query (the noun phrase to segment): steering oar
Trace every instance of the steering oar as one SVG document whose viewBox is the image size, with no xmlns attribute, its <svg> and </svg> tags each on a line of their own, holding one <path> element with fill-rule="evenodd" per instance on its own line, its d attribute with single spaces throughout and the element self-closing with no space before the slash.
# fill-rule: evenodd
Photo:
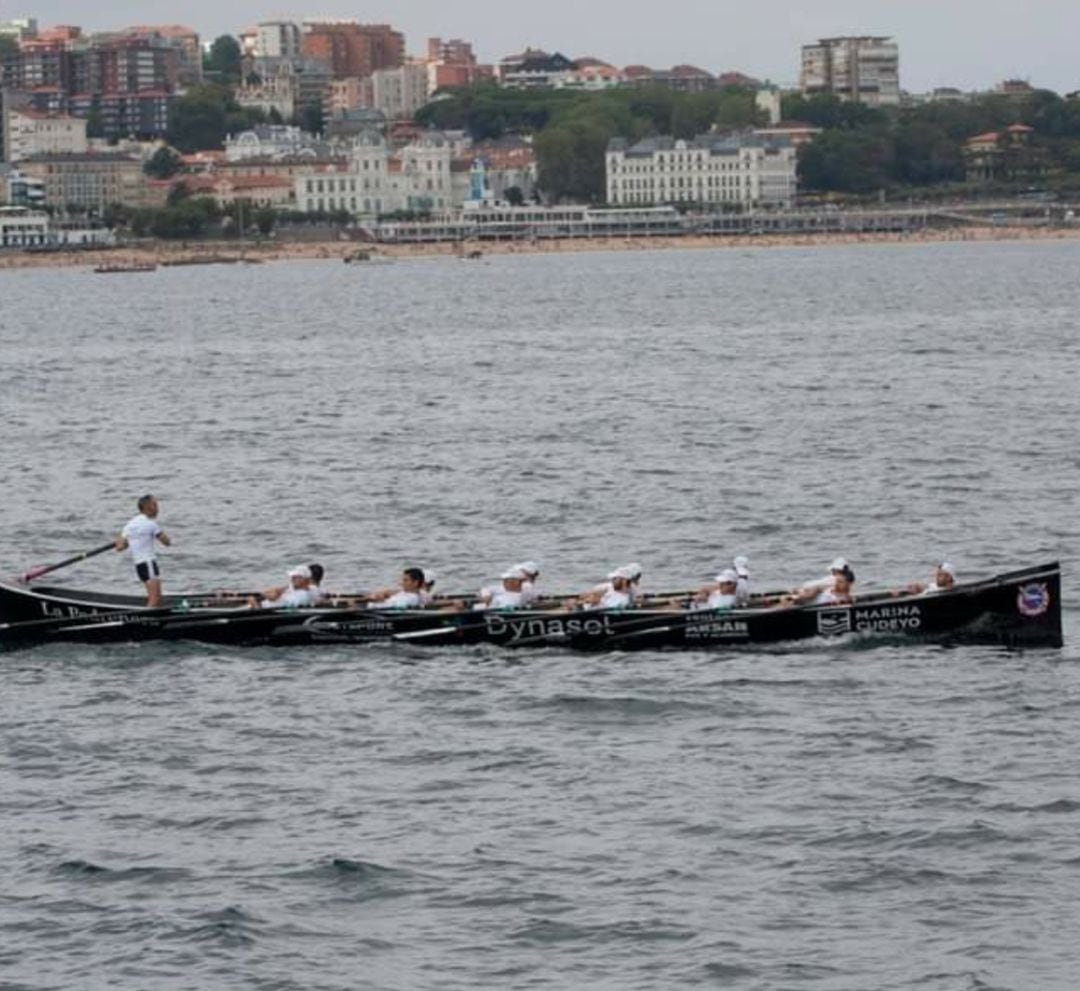
<svg viewBox="0 0 1080 991">
<path fill-rule="evenodd" d="M 115 548 L 115 541 L 109 542 L 93 549 L 78 554 L 57 563 L 33 568 L 18 578 L 21 583 L 26 584 L 42 576 L 104 553 Z"/>
</svg>

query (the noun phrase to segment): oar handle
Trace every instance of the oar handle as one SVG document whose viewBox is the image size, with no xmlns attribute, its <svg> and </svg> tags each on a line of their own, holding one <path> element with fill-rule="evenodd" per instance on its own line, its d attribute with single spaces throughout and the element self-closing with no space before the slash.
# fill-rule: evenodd
<svg viewBox="0 0 1080 991">
<path fill-rule="evenodd" d="M 34 568 L 26 572 L 21 579 L 23 583 L 27 583 L 44 575 L 106 552 L 115 549 L 115 541 L 111 541 L 98 547 L 73 556 L 55 564 Z"/>
</svg>

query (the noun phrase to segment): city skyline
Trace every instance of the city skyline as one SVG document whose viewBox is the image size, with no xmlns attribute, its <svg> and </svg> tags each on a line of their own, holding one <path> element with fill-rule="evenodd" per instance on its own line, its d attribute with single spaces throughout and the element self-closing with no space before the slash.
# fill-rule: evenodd
<svg viewBox="0 0 1080 991">
<path fill-rule="evenodd" d="M 464 0 L 452 6 L 430 0 L 414 0 L 398 8 L 386 3 L 366 6 L 351 0 L 321 0 L 294 6 L 280 0 L 241 0 L 226 7 L 206 0 L 191 0 L 180 9 L 171 4 L 104 0 L 90 12 L 77 0 L 32 0 L 24 6 L 7 5 L 4 17 L 35 16 L 43 27 L 55 23 L 76 23 L 88 29 L 107 29 L 132 23 L 185 22 L 208 40 L 223 33 L 235 34 L 256 21 L 280 17 L 297 20 L 319 17 L 354 18 L 369 22 L 387 22 L 405 33 L 409 54 L 421 54 L 427 36 L 456 36 L 472 41 L 481 60 L 492 61 L 530 45 L 563 52 L 570 57 L 597 56 L 620 66 L 639 63 L 660 67 L 686 62 L 712 71 L 737 70 L 787 86 L 798 82 L 800 46 L 837 33 L 892 35 L 900 46 L 901 86 L 916 93 L 942 86 L 984 90 L 1007 78 L 1027 78 L 1035 85 L 1066 93 L 1080 88 L 1071 39 L 1080 35 L 1080 8 L 1060 0 L 1046 0 L 1037 9 L 989 9 L 968 1 L 948 7 L 923 1 L 880 4 L 871 12 L 854 0 L 833 0 L 810 11 L 789 0 L 779 0 L 751 11 L 731 3 L 704 10 L 690 0 L 674 0 L 662 6 L 631 10 L 617 0 L 597 0 L 587 8 L 562 0 L 522 10 L 509 17 L 489 0 Z"/>
</svg>

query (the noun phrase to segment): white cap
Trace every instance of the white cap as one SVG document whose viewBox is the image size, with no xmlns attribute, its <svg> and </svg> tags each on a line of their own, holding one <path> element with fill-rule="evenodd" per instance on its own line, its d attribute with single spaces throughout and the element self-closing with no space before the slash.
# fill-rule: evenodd
<svg viewBox="0 0 1080 991">
<path fill-rule="evenodd" d="M 430 585 L 435 583 L 437 575 L 433 570 L 424 568 L 426 569 L 422 569 L 425 585 Z"/>
<path fill-rule="evenodd" d="M 733 569 L 726 569 L 717 575 L 715 579 L 717 583 L 737 583 L 739 576 Z"/>
<path fill-rule="evenodd" d="M 516 565 L 515 568 L 525 573 L 526 577 L 536 577 L 540 572 L 540 566 L 533 561 L 529 560 Z"/>
<path fill-rule="evenodd" d="M 749 577 L 749 559 L 744 556 L 736 556 L 733 561 L 733 567 L 735 572 L 738 577 Z"/>
<path fill-rule="evenodd" d="M 640 579 L 643 572 L 642 567 L 638 562 L 633 562 L 622 566 L 619 570 L 623 576 L 632 581 Z"/>
<path fill-rule="evenodd" d="M 312 575 L 309 567 L 305 565 L 301 565 L 293 568 L 288 572 L 288 578 L 298 578 L 311 579 Z"/>
<path fill-rule="evenodd" d="M 843 571 L 847 570 L 849 566 L 847 561 L 842 557 L 837 557 L 832 563 L 830 567 L 830 571 Z"/>
<path fill-rule="evenodd" d="M 514 579 L 523 580 L 528 577 L 525 571 L 519 566 L 514 566 L 504 572 L 499 576 L 503 580 Z"/>
<path fill-rule="evenodd" d="M 611 580 L 619 578 L 623 579 L 627 579 L 628 577 L 623 568 L 616 568 L 607 574 L 607 579 Z"/>
<path fill-rule="evenodd" d="M 938 565 L 938 569 L 950 575 L 954 580 L 956 577 L 956 573 L 953 564 L 945 560 Z"/>
</svg>

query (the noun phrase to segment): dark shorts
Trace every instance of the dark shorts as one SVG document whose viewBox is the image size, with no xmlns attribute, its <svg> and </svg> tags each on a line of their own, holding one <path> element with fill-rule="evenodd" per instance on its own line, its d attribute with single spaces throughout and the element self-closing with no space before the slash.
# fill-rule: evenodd
<svg viewBox="0 0 1080 991">
<path fill-rule="evenodd" d="M 142 582 L 147 582 L 152 578 L 157 578 L 161 575 L 157 560 L 149 562 L 143 562 L 136 564 L 135 568 L 137 575 Z"/>
</svg>

